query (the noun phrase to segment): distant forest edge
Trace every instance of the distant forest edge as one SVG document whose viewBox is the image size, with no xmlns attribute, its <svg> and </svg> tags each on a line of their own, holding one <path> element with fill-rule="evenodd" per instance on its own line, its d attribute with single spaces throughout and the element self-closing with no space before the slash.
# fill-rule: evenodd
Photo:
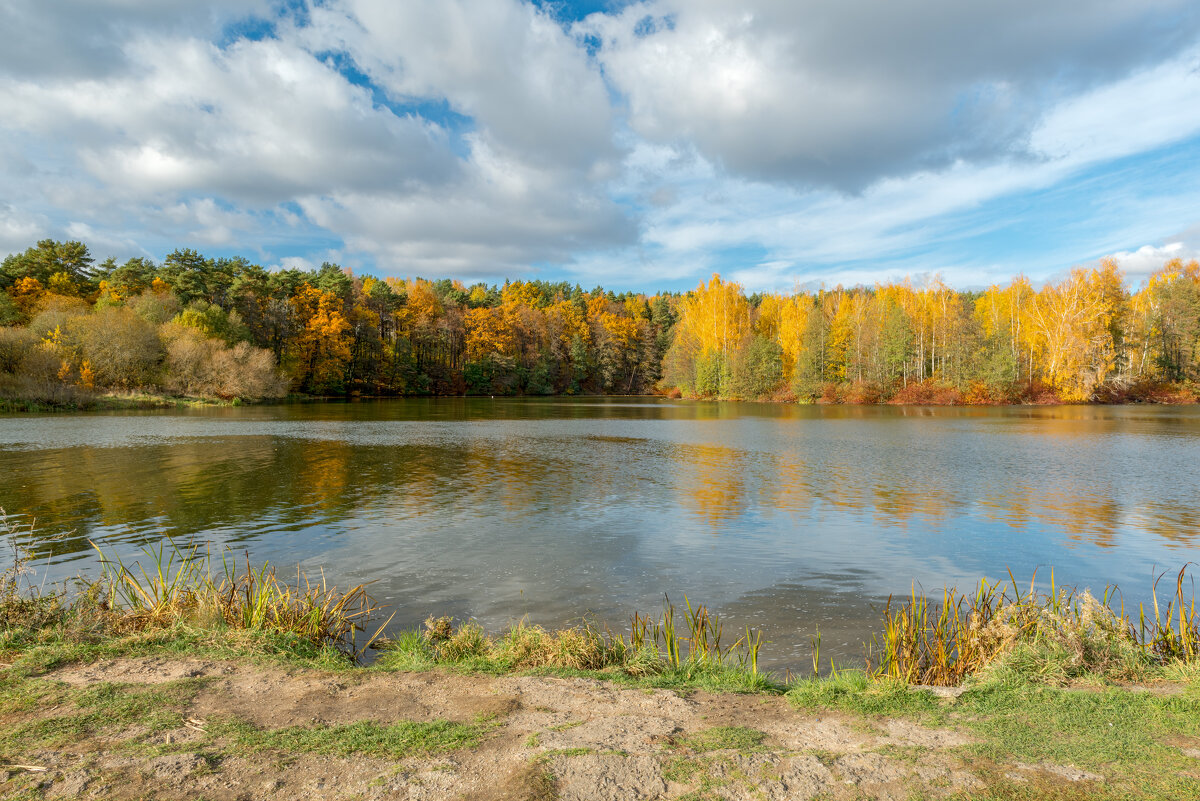
<svg viewBox="0 0 1200 801">
<path fill-rule="evenodd" d="M 192 397 L 262 399 L 294 392 L 317 395 L 606 394 L 666 393 L 683 397 L 850 403 L 1195 402 L 1200 384 L 1200 265 L 1173 259 L 1133 290 L 1110 259 L 1037 289 L 1024 276 L 979 292 L 956 291 L 937 279 L 792 294 L 752 294 L 717 276 L 688 293 L 626 294 L 536 280 L 466 286 L 456 281 L 360 277 L 328 262 L 317 269 L 269 271 L 243 258 L 207 258 L 192 250 L 175 250 L 161 264 L 144 258 L 96 263 L 83 243 L 45 240 L 0 264 L 0 398 L 66 405 L 84 403 L 99 392 L 153 392 Z"/>
</svg>

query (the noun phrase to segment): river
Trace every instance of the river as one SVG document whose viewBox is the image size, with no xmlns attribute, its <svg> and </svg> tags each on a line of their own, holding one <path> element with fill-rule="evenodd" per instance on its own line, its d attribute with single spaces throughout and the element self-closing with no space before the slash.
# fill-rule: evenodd
<svg viewBox="0 0 1200 801">
<path fill-rule="evenodd" d="M 53 581 L 99 569 L 91 541 L 128 559 L 162 538 L 248 552 L 251 560 L 319 572 L 340 586 L 370 581 L 373 596 L 397 612 L 392 628 L 412 628 L 432 613 L 476 618 L 492 632 L 521 617 L 549 626 L 571 623 L 587 613 L 621 631 L 633 610 L 657 612 L 664 596 L 706 603 L 723 615 L 727 632 L 760 626 L 767 640 L 762 659 L 768 667 L 803 669 L 812 635 L 820 628 L 823 658 L 858 661 L 889 594 L 972 585 L 980 578 L 1048 578 L 1095 589 L 1117 582 L 1129 604 L 1145 599 L 1155 576 L 1200 556 L 1200 408 L 1133 406 L 997 407 L 857 407 L 688 402 L 649 398 L 512 399 L 452 398 L 0 417 L 0 503 L 15 525 L 36 524 L 33 545 L 40 573 Z"/>
</svg>

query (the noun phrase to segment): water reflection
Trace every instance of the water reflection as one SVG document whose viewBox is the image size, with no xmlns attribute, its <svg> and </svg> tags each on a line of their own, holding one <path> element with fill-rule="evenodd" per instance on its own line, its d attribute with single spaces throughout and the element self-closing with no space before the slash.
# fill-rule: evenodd
<svg viewBox="0 0 1200 801">
<path fill-rule="evenodd" d="M 797 660 L 819 624 L 827 654 L 855 656 L 883 598 L 919 582 L 930 589 L 1054 564 L 1057 574 L 1091 587 L 1119 581 L 1131 600 L 1148 588 L 1153 574 L 1191 559 L 1200 531 L 1200 415 L 1195 408 L 1099 407 L 968 409 L 784 406 L 615 399 L 527 401 L 443 399 L 115 414 L 0 417 L 0 505 L 19 521 L 39 520 L 35 549 L 57 576 L 96 568 L 89 538 L 126 555 L 165 536 L 248 549 L 254 558 L 321 568 L 338 583 L 374 580 L 377 596 L 398 609 L 397 624 L 413 625 L 433 610 L 474 616 L 495 627 L 524 614 L 553 625 L 589 612 L 619 623 L 634 609 L 655 610 L 663 592 L 705 600 L 731 615 L 730 625 L 764 622 L 775 660 Z"/>
</svg>

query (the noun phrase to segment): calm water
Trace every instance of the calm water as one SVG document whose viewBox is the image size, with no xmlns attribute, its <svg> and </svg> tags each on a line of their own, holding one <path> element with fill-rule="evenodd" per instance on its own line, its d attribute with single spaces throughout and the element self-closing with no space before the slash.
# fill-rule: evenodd
<svg viewBox="0 0 1200 801">
<path fill-rule="evenodd" d="M 1200 409 L 1189 407 L 928 408 L 824 407 L 679 402 L 650 399 L 426 399 L 136 413 L 0 417 L 0 503 L 18 523 L 37 519 L 37 554 L 52 580 L 98 568 L 88 538 L 127 557 L 164 537 L 229 546 L 286 567 L 320 568 L 339 585 L 373 581 L 373 595 L 398 611 L 395 627 L 413 627 L 431 613 L 473 616 L 493 631 L 522 615 L 549 626 L 576 620 L 586 611 L 619 627 L 633 610 L 658 611 L 663 593 L 708 603 L 724 614 L 730 629 L 760 625 L 771 642 L 764 655 L 773 667 L 803 667 L 811 634 L 820 625 L 823 655 L 857 659 L 888 594 L 974 581 L 1055 569 L 1057 580 L 1097 588 L 1116 581 L 1131 602 L 1144 598 L 1155 574 L 1200 558 Z"/>
</svg>

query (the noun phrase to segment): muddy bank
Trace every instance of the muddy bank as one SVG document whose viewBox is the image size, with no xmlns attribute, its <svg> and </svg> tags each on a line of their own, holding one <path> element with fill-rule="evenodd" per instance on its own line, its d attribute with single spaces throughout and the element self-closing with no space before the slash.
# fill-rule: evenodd
<svg viewBox="0 0 1200 801">
<path fill-rule="evenodd" d="M 12 732 L 41 732 L 29 751 L 5 753 L 0 796 L 129 799 L 553 799 L 834 799 L 969 796 L 985 789 L 985 781 L 966 753 L 973 738 L 959 730 L 921 726 L 913 721 L 794 709 L 783 696 L 693 693 L 620 686 L 592 679 L 524 676 L 474 676 L 449 673 L 336 673 L 205 660 L 152 657 L 108 661 L 50 671 L 24 690 L 38 698 L 0 722 Z M 1015 763 L 1002 767 L 1014 781 L 1085 790 L 1105 777 L 1065 765 Z M 384 735 L 410 723 L 454 727 L 469 734 L 449 744 L 416 736 L 410 743 Z M 312 735 L 320 730 L 340 732 L 346 743 L 324 741 Z M 129 707 L 138 699 L 151 699 L 149 707 Z"/>
</svg>

